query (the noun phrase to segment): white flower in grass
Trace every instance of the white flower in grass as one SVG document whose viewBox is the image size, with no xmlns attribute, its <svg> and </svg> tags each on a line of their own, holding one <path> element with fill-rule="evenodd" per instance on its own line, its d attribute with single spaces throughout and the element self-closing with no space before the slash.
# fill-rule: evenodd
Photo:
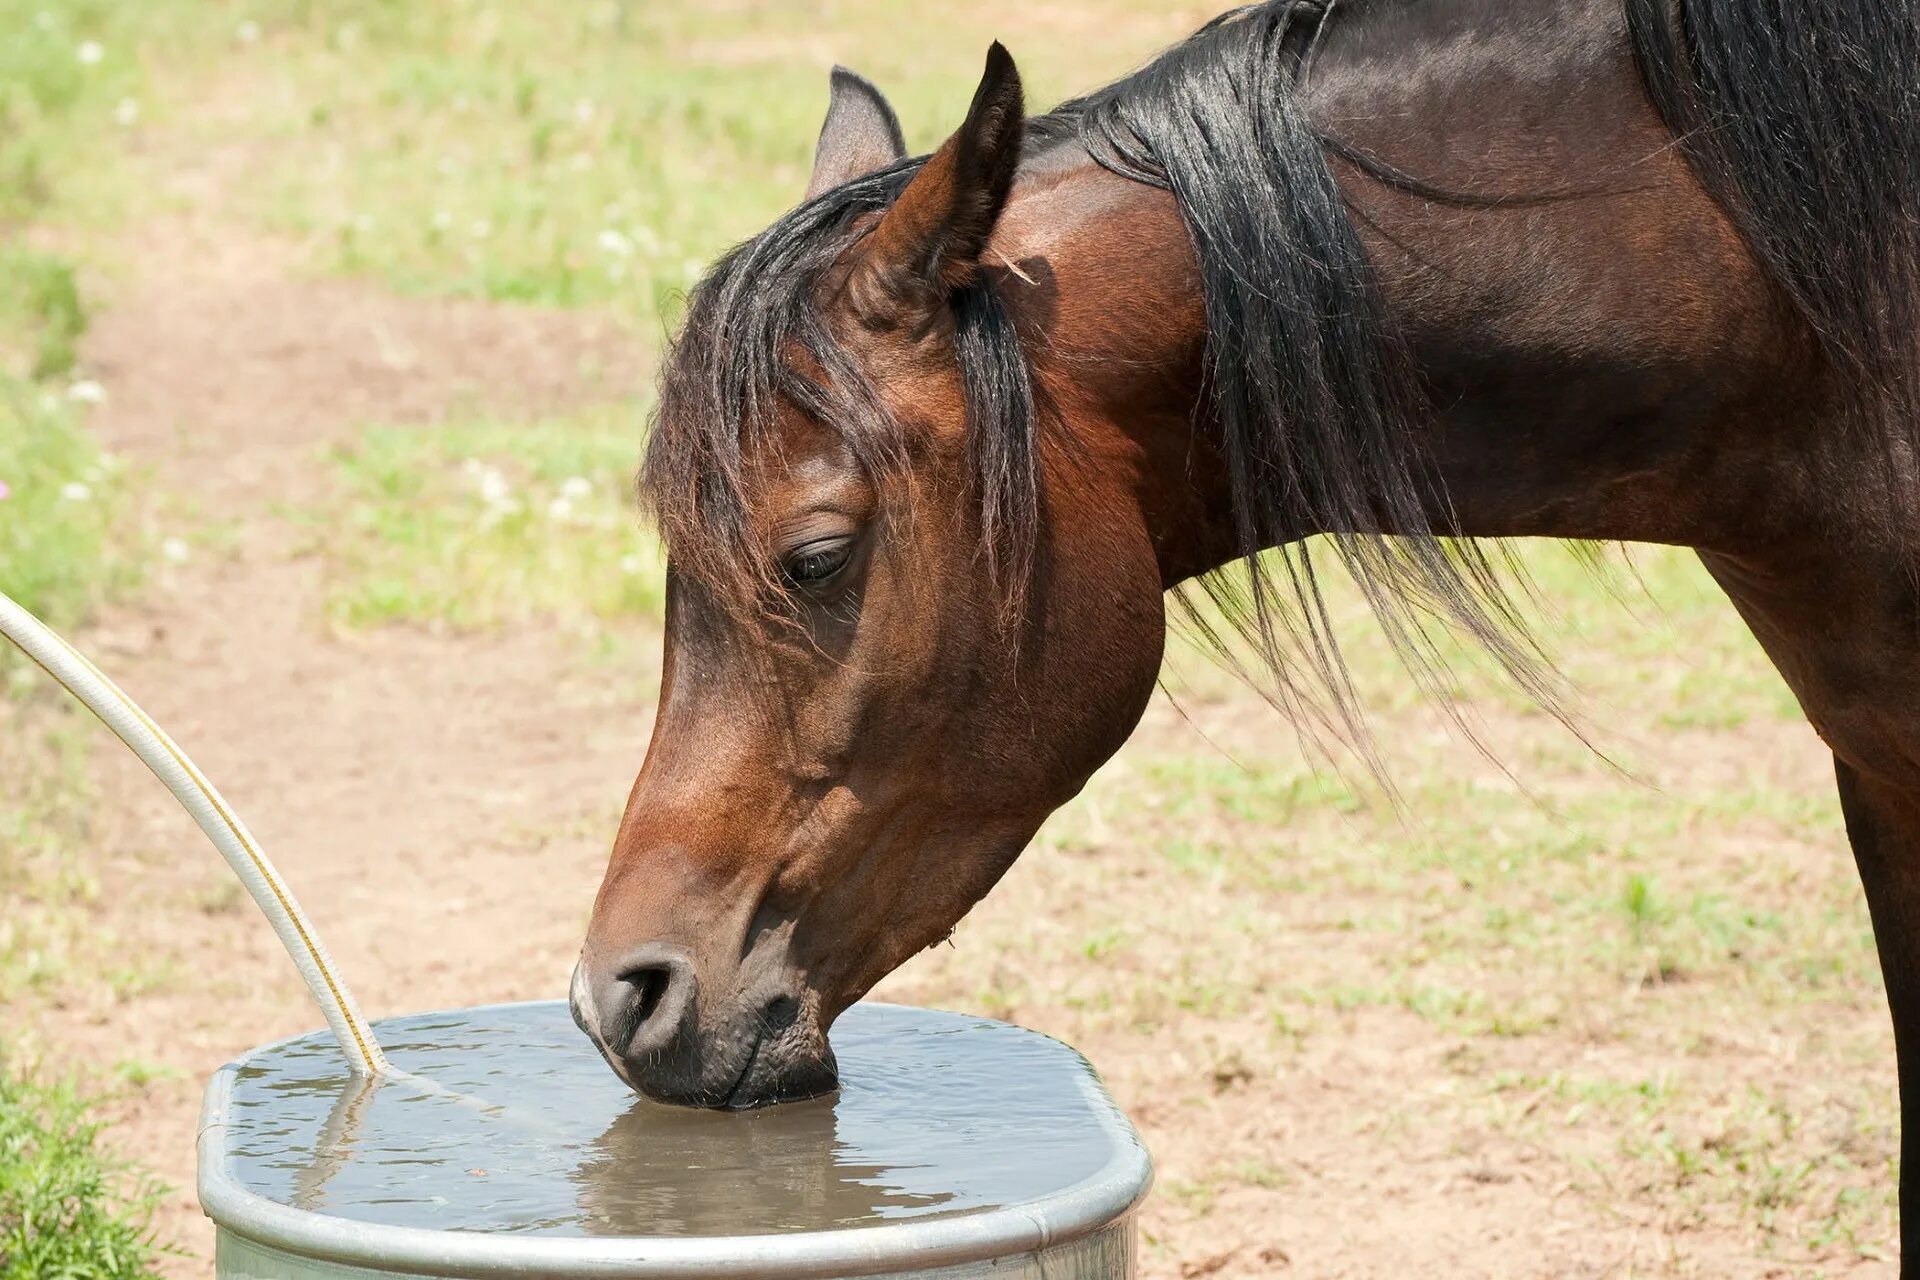
<svg viewBox="0 0 1920 1280">
<path fill-rule="evenodd" d="M 61 486 L 60 496 L 63 500 L 73 502 L 85 502 L 92 497 L 93 492 L 90 486 L 82 482 L 76 481 L 69 481 Z"/>
<path fill-rule="evenodd" d="M 114 116 L 117 123 L 123 127 L 130 127 L 138 121 L 140 114 L 140 106 L 138 101 L 131 97 L 123 97 L 116 106 Z"/>
<path fill-rule="evenodd" d="M 80 380 L 71 384 L 67 390 L 68 398 L 74 402 L 98 405 L 106 399 L 105 389 L 99 382 L 92 380 Z"/>
<path fill-rule="evenodd" d="M 81 43 L 76 50 L 76 57 L 81 64 L 90 66 L 98 64 L 104 56 L 104 48 L 98 41 L 88 40 Z"/>
<path fill-rule="evenodd" d="M 563 496 L 557 496 L 550 501 L 546 509 L 548 517 L 556 522 L 565 523 L 572 521 L 574 513 L 574 505 L 571 499 Z"/>
<path fill-rule="evenodd" d="M 623 556 L 618 564 L 623 574 L 630 576 L 636 576 L 643 572 L 645 565 L 643 560 L 640 556 L 633 554 Z"/>
<path fill-rule="evenodd" d="M 191 548 L 185 539 L 176 536 L 163 539 L 160 549 L 162 556 L 167 562 L 174 564 L 184 564 L 191 556 Z"/>
<path fill-rule="evenodd" d="M 594 118 L 595 108 L 591 100 L 583 98 L 576 101 L 573 110 L 573 115 L 576 122 L 583 125 L 588 123 Z"/>
<path fill-rule="evenodd" d="M 592 482 L 581 476 L 573 476 L 564 481 L 560 487 L 560 494 L 568 500 L 576 502 L 583 500 L 593 492 Z"/>
<path fill-rule="evenodd" d="M 497 467 L 473 457 L 462 460 L 461 470 L 485 506 L 482 518 L 482 528 L 491 527 L 507 516 L 520 510 L 520 504 L 513 496 L 513 488 L 510 479 Z"/>
<path fill-rule="evenodd" d="M 597 245 L 603 252 L 616 257 L 627 257 L 633 252 L 634 244 L 629 238 L 616 229 L 608 228 L 601 231 L 597 237 Z"/>
<path fill-rule="evenodd" d="M 493 468 L 486 468 L 480 474 L 478 491 L 483 501 L 490 506 L 504 506 L 512 501 L 511 484 L 501 472 Z"/>
<path fill-rule="evenodd" d="M 235 30 L 235 37 L 240 44 L 252 44 L 258 41 L 261 35 L 261 28 L 256 21 L 249 19 L 239 23 Z"/>
</svg>

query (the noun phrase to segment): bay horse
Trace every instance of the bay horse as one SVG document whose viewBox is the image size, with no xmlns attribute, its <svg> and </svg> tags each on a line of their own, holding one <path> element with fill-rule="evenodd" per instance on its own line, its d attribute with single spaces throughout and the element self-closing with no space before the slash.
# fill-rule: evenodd
<svg viewBox="0 0 1920 1280">
<path fill-rule="evenodd" d="M 907 157 L 894 111 L 868 82 L 837 69 L 805 201 L 720 261 L 694 291 L 664 370 L 640 488 L 669 548 L 664 666 L 656 725 L 600 887 L 572 987 L 576 1017 L 627 1084 L 668 1103 L 740 1108 L 823 1093 L 836 1083 L 827 1027 L 877 980 L 952 928 L 1135 726 L 1157 681 L 1170 605 L 1210 593 L 1286 709 L 1336 730 L 1356 715 L 1316 577 L 1316 555 L 1341 559 L 1417 677 L 1433 674 L 1435 624 L 1468 632 L 1542 698 L 1556 693 L 1483 540 L 1535 536 L 1695 547 L 1831 746 L 1846 826 L 1864 882 L 1894 1021 L 1904 1115 L 1902 1190 L 1920 1195 L 1920 502 L 1920 5 L 1896 0 L 1269 0 L 1225 15 L 1129 77 L 1029 120 L 1014 62 L 996 43 L 963 124 L 929 157 Z M 1920 1213 L 1903 1226 L 1906 1257 L 1920 1259 Z"/>
</svg>

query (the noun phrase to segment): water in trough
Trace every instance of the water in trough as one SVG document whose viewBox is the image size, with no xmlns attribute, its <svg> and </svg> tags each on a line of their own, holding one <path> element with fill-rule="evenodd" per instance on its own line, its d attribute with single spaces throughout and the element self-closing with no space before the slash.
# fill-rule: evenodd
<svg viewBox="0 0 1920 1280">
<path fill-rule="evenodd" d="M 1114 1153 L 1113 1113 L 1084 1059 L 1060 1043 L 998 1022 L 894 1006 L 857 1004 L 833 1029 L 843 1086 L 832 1098 L 747 1112 L 711 1112 L 666 1107 L 639 1100 L 617 1080 L 557 1002 L 453 1011 L 384 1020 L 379 1035 L 394 1066 L 437 1087 L 403 1077 L 372 1085 L 350 1076 L 334 1040 L 322 1032 L 269 1046 L 237 1064 L 225 1112 L 227 1175 L 256 1194 L 291 1208 L 357 1221 L 465 1232 L 624 1237 L 740 1236 L 853 1227 L 985 1212 L 1046 1197 L 1096 1178 Z"/>
</svg>

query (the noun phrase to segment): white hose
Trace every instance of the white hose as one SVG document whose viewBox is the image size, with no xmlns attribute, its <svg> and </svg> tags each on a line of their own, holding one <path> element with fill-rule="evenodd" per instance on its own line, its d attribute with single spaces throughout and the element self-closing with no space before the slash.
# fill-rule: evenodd
<svg viewBox="0 0 1920 1280">
<path fill-rule="evenodd" d="M 294 897 L 246 827 L 181 749 L 122 691 L 75 648 L 0 591 L 0 631 L 100 718 L 162 781 L 210 839 L 267 919 L 295 964 L 355 1074 L 378 1077 L 392 1070 L 334 963 Z"/>
</svg>

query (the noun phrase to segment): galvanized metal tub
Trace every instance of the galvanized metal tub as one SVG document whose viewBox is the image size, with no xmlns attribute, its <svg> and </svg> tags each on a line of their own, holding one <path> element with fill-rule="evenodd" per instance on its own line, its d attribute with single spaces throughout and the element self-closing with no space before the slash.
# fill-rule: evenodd
<svg viewBox="0 0 1920 1280">
<path fill-rule="evenodd" d="M 602 1065 L 559 1001 L 394 1018 L 376 1025 L 394 1063 L 414 1078 L 357 1086 L 324 1032 L 265 1045 L 221 1069 L 209 1084 L 198 1143 L 200 1203 L 217 1226 L 216 1276 L 234 1280 L 323 1277 L 973 1277 L 1111 1280 L 1134 1275 L 1135 1213 L 1151 1182 L 1151 1163 L 1136 1133 L 1078 1052 L 1033 1032 L 963 1015 L 868 1003 L 847 1011 L 833 1033 L 844 1085 L 837 1098 L 738 1115 L 680 1111 L 634 1100 Z"/>
</svg>

